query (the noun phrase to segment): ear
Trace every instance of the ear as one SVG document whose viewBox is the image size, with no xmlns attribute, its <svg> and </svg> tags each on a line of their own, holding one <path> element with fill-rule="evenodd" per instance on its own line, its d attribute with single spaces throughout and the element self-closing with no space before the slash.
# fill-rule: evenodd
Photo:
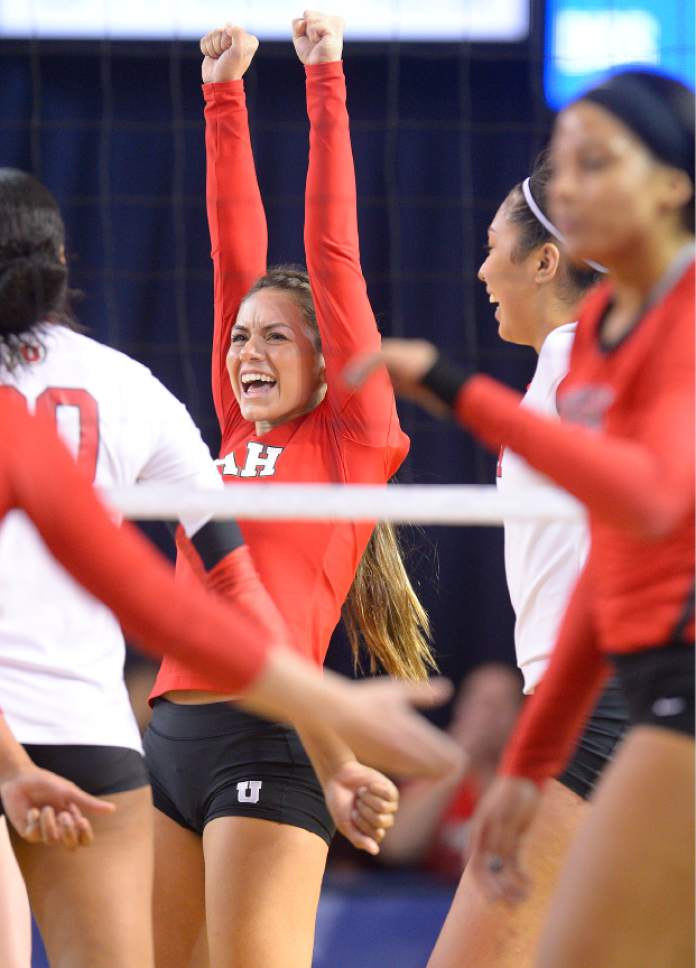
<svg viewBox="0 0 696 968">
<path fill-rule="evenodd" d="M 551 282 L 555 277 L 558 271 L 561 257 L 559 247 L 554 243 L 548 242 L 539 248 L 536 258 L 536 267 L 534 277 L 537 284 L 541 285 Z"/>
<path fill-rule="evenodd" d="M 325 383 L 326 381 L 326 366 L 324 357 L 322 353 L 318 353 L 316 362 L 317 374 L 318 378 L 320 382 Z"/>
<path fill-rule="evenodd" d="M 671 167 L 666 167 L 664 184 L 665 190 L 665 200 L 668 207 L 674 210 L 679 210 L 685 207 L 694 195 L 694 186 L 688 174 L 683 170 Z"/>
</svg>

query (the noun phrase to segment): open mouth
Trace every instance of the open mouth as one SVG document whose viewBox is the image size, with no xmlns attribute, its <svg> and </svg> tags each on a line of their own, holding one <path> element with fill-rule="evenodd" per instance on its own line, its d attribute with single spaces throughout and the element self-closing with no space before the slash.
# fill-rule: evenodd
<svg viewBox="0 0 696 968">
<path fill-rule="evenodd" d="M 499 300 L 493 294 L 489 292 L 489 303 L 495 306 L 494 318 L 499 321 L 499 315 L 500 309 Z"/>
<path fill-rule="evenodd" d="M 266 395 L 270 393 L 276 385 L 276 380 L 267 374 L 261 373 L 250 372 L 242 375 L 240 379 L 242 392 L 245 397 L 254 397 Z"/>
</svg>

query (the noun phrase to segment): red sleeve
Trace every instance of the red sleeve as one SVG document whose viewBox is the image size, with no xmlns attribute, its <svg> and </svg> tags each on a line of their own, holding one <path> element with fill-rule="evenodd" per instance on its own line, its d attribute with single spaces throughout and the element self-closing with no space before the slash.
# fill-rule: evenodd
<svg viewBox="0 0 696 968">
<path fill-rule="evenodd" d="M 8 472 L 4 505 L 21 509 L 32 519 L 50 551 L 74 578 L 115 613 L 129 635 L 146 651 L 156 655 L 169 654 L 218 682 L 222 676 L 229 691 L 246 689 L 262 670 L 269 648 L 286 643 L 278 637 L 278 628 L 258 613 L 244 591 L 233 609 L 223 606 L 200 588 L 182 588 L 174 579 L 173 569 L 129 524 L 117 528 L 56 436 L 54 429 L 39 418 L 30 417 L 22 406 L 4 398 L 1 413 L 7 417 L 2 458 Z"/>
<path fill-rule="evenodd" d="M 560 773 L 569 760 L 578 737 L 608 674 L 609 667 L 597 644 L 591 609 L 591 558 L 587 564 L 570 599 L 547 670 L 539 686 L 528 700 L 504 755 L 500 770 L 503 774 L 526 777 L 539 783 Z"/>
<path fill-rule="evenodd" d="M 384 443 L 385 433 L 396 418 L 393 392 L 387 373 L 381 373 L 359 390 L 347 387 L 342 378 L 344 368 L 352 356 L 379 349 L 381 341 L 361 270 L 358 235 L 356 186 L 346 101 L 346 87 L 342 63 L 332 63 L 306 66 L 307 105 L 310 124 L 310 147 L 306 194 L 305 225 L 305 251 L 325 360 L 328 387 L 327 400 L 342 416 L 349 433 L 359 439 Z"/>
<path fill-rule="evenodd" d="M 591 513 L 606 522 L 639 538 L 658 538 L 669 532 L 693 506 L 694 448 L 694 400 L 693 377 L 689 379 L 686 366 L 681 377 L 675 373 L 673 383 L 660 394 L 634 440 L 613 437 L 576 426 L 553 421 L 519 406 L 520 395 L 485 376 L 475 376 L 463 386 L 455 401 L 456 418 L 495 450 L 501 444 L 510 448 L 585 504 Z"/>
<path fill-rule="evenodd" d="M 212 382 L 214 403 L 222 432 L 229 431 L 231 425 L 242 418 L 231 388 L 226 366 L 231 330 L 242 299 L 256 279 L 265 273 L 267 254 L 267 230 L 264 210 L 257 181 L 250 139 L 243 80 L 204 85 L 206 132 L 206 200 L 214 274 L 214 329 L 212 363 Z"/>
</svg>

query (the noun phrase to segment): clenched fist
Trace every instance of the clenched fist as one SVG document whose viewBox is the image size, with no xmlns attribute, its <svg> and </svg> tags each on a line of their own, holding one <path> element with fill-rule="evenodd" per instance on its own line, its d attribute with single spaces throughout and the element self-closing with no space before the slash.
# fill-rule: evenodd
<svg viewBox="0 0 696 968">
<path fill-rule="evenodd" d="M 337 61 L 341 61 L 345 23 L 341 17 L 324 14 L 314 10 L 305 10 L 302 17 L 292 21 L 293 42 L 297 55 L 302 63 L 311 65 Z"/>
<path fill-rule="evenodd" d="M 200 49 L 204 57 L 202 65 L 202 79 L 204 83 L 217 83 L 241 79 L 249 67 L 259 45 L 258 39 L 241 28 L 228 23 L 223 27 L 209 32 L 200 40 Z"/>
</svg>

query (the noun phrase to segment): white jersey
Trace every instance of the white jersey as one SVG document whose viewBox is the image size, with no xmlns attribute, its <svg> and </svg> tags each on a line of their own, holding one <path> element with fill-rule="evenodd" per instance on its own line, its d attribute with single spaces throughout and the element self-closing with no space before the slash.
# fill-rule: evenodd
<svg viewBox="0 0 696 968">
<path fill-rule="evenodd" d="M 140 738 L 123 680 L 124 642 L 118 621 L 106 607 L 81 588 L 50 555 L 34 527 L 22 511 L 13 511 L 0 523 L 0 705 L 16 738 L 24 744 L 78 744 L 120 746 L 141 750 Z M 14 386 L 25 398 L 30 409 L 51 414 L 81 468 L 100 489 L 123 486 L 142 481 L 155 481 L 218 489 L 223 486 L 210 454 L 185 407 L 143 366 L 119 352 L 61 326 L 49 326 L 43 339 L 45 354 L 12 372 L 0 371 L 0 383 Z M 195 532 L 208 518 L 182 521 L 188 534 Z M 109 555 L 109 548 L 94 547 L 94 556 Z M 50 481 L 51 467 L 44 468 Z"/>
<path fill-rule="evenodd" d="M 517 661 L 524 678 L 524 692 L 532 692 L 544 673 L 568 600 L 584 564 L 589 546 L 588 526 L 581 523 L 509 520 L 504 522 L 505 565 L 508 588 L 516 617 L 515 638 Z M 535 374 L 520 405 L 557 419 L 556 392 L 567 372 L 576 325 L 572 323 L 553 329 L 541 347 Z M 498 466 L 497 486 L 501 493 L 517 496 L 523 494 L 533 496 L 537 502 L 543 503 L 544 495 L 558 492 L 556 485 L 533 469 L 515 453 L 506 448 L 502 453 Z"/>
</svg>

